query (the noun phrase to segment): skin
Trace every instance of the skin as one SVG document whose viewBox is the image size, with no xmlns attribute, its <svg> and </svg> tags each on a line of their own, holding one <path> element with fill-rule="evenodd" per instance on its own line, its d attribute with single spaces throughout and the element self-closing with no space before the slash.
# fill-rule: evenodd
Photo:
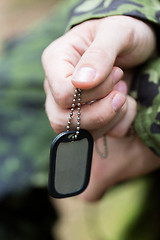
<svg viewBox="0 0 160 240">
<path fill-rule="evenodd" d="M 95 139 L 106 133 L 121 121 L 125 115 L 128 109 L 134 109 L 130 115 L 130 120 L 125 121 L 126 129 L 125 134 L 134 118 L 136 113 L 136 105 L 135 101 L 126 95 L 127 90 L 124 82 L 121 82 L 121 92 L 114 89 L 115 85 L 122 79 L 123 74 L 122 67 L 127 73 L 127 69 L 132 69 L 146 60 L 153 55 L 156 47 L 155 36 L 152 28 L 143 22 L 133 18 L 124 16 L 115 16 L 102 19 L 87 21 L 73 28 L 67 33 L 49 45 L 42 54 L 42 61 L 46 77 L 45 83 L 46 99 L 46 111 L 51 125 L 57 134 L 65 130 L 66 123 L 71 105 L 73 96 L 74 88 L 80 88 L 84 90 L 82 93 L 82 103 L 86 103 L 94 100 L 94 104 L 84 104 L 81 109 L 82 114 L 81 123 L 81 127 L 90 131 L 93 135 Z M 74 120 L 72 125 L 74 129 L 77 121 Z"/>
<path fill-rule="evenodd" d="M 106 158 L 101 158 L 101 157 L 94 148 L 92 168 L 90 182 L 88 187 L 85 192 L 81 194 L 80 198 L 86 201 L 92 202 L 101 199 L 106 192 L 110 188 L 117 183 L 126 181 L 133 178 L 144 175 L 160 167 L 160 158 L 153 153 L 141 140 L 136 134 L 129 136 L 125 136 L 121 138 L 107 137 L 107 150 L 108 154 Z M 103 139 L 99 138 L 96 144 L 98 144 L 99 149 L 103 154 Z"/>
<path fill-rule="evenodd" d="M 42 54 L 42 61 L 46 77 L 44 87 L 46 94 L 46 111 L 51 125 L 55 132 L 58 133 L 65 131 L 75 88 L 82 88 L 81 127 L 90 131 L 93 136 L 95 141 L 101 140 L 103 136 L 107 134 L 109 141 L 113 143 L 108 146 L 110 154 L 103 165 L 94 149 L 93 157 L 94 161 L 90 185 L 85 193 L 85 197 L 88 201 L 99 199 L 108 187 L 120 181 L 151 171 L 159 166 L 159 161 L 157 164 L 157 158 L 142 142 L 136 135 L 134 141 L 128 141 L 125 136 L 134 120 L 136 113 L 136 101 L 127 94 L 132 78 L 132 74 L 137 66 L 141 64 L 154 55 L 156 48 L 156 43 L 154 31 L 150 26 L 143 22 L 134 18 L 125 16 L 113 16 L 96 20 L 87 21 L 76 26 L 64 35 L 49 45 Z M 118 174 L 134 162 L 137 167 L 133 168 L 133 172 L 127 171 L 122 174 Z M 76 128 L 76 119 L 73 117 L 72 128 Z M 118 155 L 121 160 L 112 166 Z M 152 161 L 148 160 L 144 161 L 144 157 L 152 157 Z M 134 157 L 143 160 L 135 163 Z M 116 179 L 118 175 L 122 175 L 120 179 Z M 115 170 L 108 173 L 111 168 Z M 127 149 L 123 152 L 121 149 Z M 154 158 L 156 159 L 154 164 Z"/>
</svg>

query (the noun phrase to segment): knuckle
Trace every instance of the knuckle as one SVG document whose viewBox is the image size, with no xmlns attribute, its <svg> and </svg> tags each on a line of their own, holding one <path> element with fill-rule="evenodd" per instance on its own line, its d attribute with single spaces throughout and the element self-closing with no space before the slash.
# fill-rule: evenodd
<svg viewBox="0 0 160 240">
<path fill-rule="evenodd" d="M 115 127 L 117 128 L 114 128 L 108 132 L 108 135 L 112 137 L 121 138 L 125 136 L 128 130 L 128 129 L 120 127 Z"/>
<path fill-rule="evenodd" d="M 47 94 L 49 88 L 48 83 L 48 82 L 45 78 L 44 82 L 43 87 L 46 94 Z"/>
<path fill-rule="evenodd" d="M 125 136 L 127 131 L 129 130 L 125 128 L 117 128 L 115 134 L 117 138 L 120 138 Z"/>
<path fill-rule="evenodd" d="M 60 50 L 59 45 L 59 39 L 58 39 L 54 41 L 43 50 L 41 57 L 42 64 L 46 64 L 45 63 L 52 58 L 54 59 L 54 57 L 58 57 L 59 51 Z"/>
<path fill-rule="evenodd" d="M 91 58 L 94 54 L 95 57 L 96 55 L 98 59 L 102 59 L 102 60 L 107 58 L 107 56 L 105 50 L 97 47 L 93 47 L 95 48 L 91 47 L 93 48 L 88 49 L 87 54 L 89 57 L 91 54 Z"/>
<path fill-rule="evenodd" d="M 63 121 L 63 117 L 62 119 L 61 114 L 58 114 L 58 112 L 56 108 L 55 109 L 55 105 L 53 108 L 53 112 L 52 109 L 51 105 L 47 96 L 45 103 L 45 108 L 46 114 L 50 123 L 50 124 L 54 131 L 58 134 L 64 130 L 65 126 L 64 122 Z"/>
<path fill-rule="evenodd" d="M 49 56 L 49 47 L 46 47 L 43 51 L 42 55 L 41 56 L 41 61 L 43 65 L 44 65 L 47 60 Z"/>
<path fill-rule="evenodd" d="M 54 94 L 53 92 L 55 103 L 56 101 L 57 105 L 61 106 L 63 108 L 67 108 L 71 106 L 70 99 L 68 95 L 64 92 L 63 91 L 59 91 L 53 90 Z"/>
<path fill-rule="evenodd" d="M 97 126 L 101 126 L 100 127 L 105 125 L 106 123 L 106 119 L 105 114 L 101 113 L 103 112 L 97 111 L 95 114 L 94 112 L 95 116 L 95 121 Z"/>
<path fill-rule="evenodd" d="M 97 125 L 102 125 L 104 122 L 104 116 L 101 114 L 96 114 L 96 118 L 95 118 Z"/>
<path fill-rule="evenodd" d="M 50 60 L 54 58 L 54 57 L 57 52 L 57 48 L 55 42 L 53 42 L 45 48 L 42 53 L 41 58 L 42 65 L 45 66 Z"/>
<path fill-rule="evenodd" d="M 50 120 L 52 119 L 49 119 L 50 124 L 53 129 L 57 135 L 58 134 L 61 133 L 64 129 L 64 125 L 58 121 L 57 121 L 54 119 Z"/>
</svg>

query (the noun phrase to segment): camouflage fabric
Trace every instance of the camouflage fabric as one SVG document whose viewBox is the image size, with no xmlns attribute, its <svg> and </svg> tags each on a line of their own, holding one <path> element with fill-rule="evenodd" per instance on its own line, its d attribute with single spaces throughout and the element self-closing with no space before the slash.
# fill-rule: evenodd
<svg viewBox="0 0 160 240">
<path fill-rule="evenodd" d="M 0 60 L 0 165 L 0 239 L 8 240 L 13 239 L 18 240 L 22 239 L 27 240 L 53 239 L 51 232 L 52 225 L 57 218 L 57 215 L 48 200 L 47 190 L 46 192 L 48 175 L 49 153 L 50 144 L 55 135 L 49 124 L 44 108 L 45 96 L 43 89 L 44 74 L 42 68 L 40 59 L 43 49 L 51 42 L 63 34 L 68 15 L 66 3 L 57 9 L 47 18 L 35 25 L 25 33 L 10 41 L 5 45 L 4 52 Z M 159 205 L 160 196 L 156 192 L 160 192 L 159 179 L 159 172 L 143 179 L 139 179 L 134 182 L 135 186 L 142 183 L 142 189 L 135 194 L 139 196 L 139 207 L 137 212 L 133 214 L 132 205 L 130 201 L 130 220 L 129 224 L 123 226 L 124 229 L 121 240 L 159 240 L 160 238 L 158 218 L 160 214 Z M 74 0 L 68 0 L 67 5 L 68 9 L 78 1 Z M 119 216 L 122 220 L 128 216 Z M 122 185 L 120 191 L 125 192 L 123 187 Z M 134 187 L 132 183 L 128 187 L 130 188 Z M 116 236 L 113 240 L 119 240 Z M 94 0 L 90 1 L 94 4 Z"/>
<path fill-rule="evenodd" d="M 51 11 L 50 15 L 36 23 L 20 35 L 5 43 L 3 52 L 0 58 L 0 214 L 0 239 L 7 240 L 11 239 L 18 240 L 35 240 L 54 239 L 52 232 L 52 227 L 57 218 L 57 215 L 48 198 L 47 190 L 49 159 L 49 154 L 50 144 L 56 135 L 51 128 L 46 115 L 44 106 L 45 100 L 45 96 L 43 87 L 44 75 L 41 63 L 41 55 L 44 48 L 57 38 L 63 34 L 68 18 L 69 10 L 77 0 L 71 0 L 67 5 L 63 3 L 64 1 Z"/>
<path fill-rule="evenodd" d="M 83 0 L 75 6 L 71 12 L 71 15 L 69 23 L 67 29 L 71 28 L 71 27 L 84 21 L 87 20 L 95 18 L 100 18 L 108 16 L 117 15 L 123 15 L 136 17 L 146 21 L 146 20 L 156 24 L 160 24 L 160 1 L 158 0 Z"/>
<path fill-rule="evenodd" d="M 138 113 L 135 122 L 135 128 L 138 134 L 145 144 L 153 151 L 158 155 L 160 155 L 160 110 L 158 104 L 160 99 L 159 86 L 160 82 L 159 69 L 160 64 L 159 59 L 156 59 L 147 64 L 145 68 L 141 70 L 142 72 L 139 76 L 137 81 L 139 82 L 135 91 L 137 92 L 138 98 L 136 98 L 138 102 Z M 144 21 L 147 21 L 154 25 L 157 32 L 157 38 L 159 39 L 160 12 L 160 1 L 158 0 L 99 0 L 83 0 L 71 11 L 71 15 L 67 30 L 77 24 L 89 19 L 98 18 L 115 15 L 121 15 L 132 16 L 140 19 Z M 150 104 L 147 103 L 150 101 Z M 136 81 L 136 79 L 133 80 Z M 149 87 L 152 86 L 152 88 Z"/>
<path fill-rule="evenodd" d="M 44 75 L 41 63 L 41 55 L 45 47 L 64 33 L 65 28 L 70 8 L 76 3 L 76 0 L 69 1 L 68 9 L 63 2 L 45 19 L 37 23 L 25 32 L 5 44 L 3 54 L 0 60 L 0 161 L 1 165 L 0 172 L 0 196 L 4 195 L 10 191 L 18 191 L 30 186 L 41 187 L 47 185 L 48 177 L 49 145 L 54 138 L 55 134 L 50 126 L 46 115 L 44 106 L 45 100 L 45 95 L 43 87 Z"/>
<path fill-rule="evenodd" d="M 137 116 L 135 120 L 135 128 L 137 132 L 143 141 L 151 150 L 155 152 L 155 154 L 160 155 L 160 99 L 160 58 L 158 58 L 154 60 L 151 60 L 142 67 L 141 68 L 136 75 L 135 79 L 133 79 L 133 89 L 131 93 L 132 96 L 137 100 L 138 104 L 138 112 Z"/>
</svg>

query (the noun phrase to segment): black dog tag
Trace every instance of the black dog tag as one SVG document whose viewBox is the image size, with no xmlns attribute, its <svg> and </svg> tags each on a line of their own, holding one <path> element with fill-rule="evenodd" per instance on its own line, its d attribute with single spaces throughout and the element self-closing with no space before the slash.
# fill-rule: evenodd
<svg viewBox="0 0 160 240">
<path fill-rule="evenodd" d="M 74 196 L 83 192 L 86 188 L 88 184 L 90 176 L 90 172 L 92 159 L 93 145 L 93 139 L 89 132 L 85 130 L 80 130 L 79 134 L 77 139 L 73 138 L 77 131 L 70 131 L 64 132 L 58 135 L 52 143 L 50 153 L 50 160 L 49 179 L 49 183 L 48 185 L 49 189 L 49 193 L 52 197 L 59 198 L 64 198 Z"/>
</svg>

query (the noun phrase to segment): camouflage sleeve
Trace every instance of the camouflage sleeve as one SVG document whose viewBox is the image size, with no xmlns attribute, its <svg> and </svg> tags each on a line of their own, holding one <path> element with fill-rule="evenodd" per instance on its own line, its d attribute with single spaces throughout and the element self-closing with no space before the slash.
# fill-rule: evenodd
<svg viewBox="0 0 160 240">
<path fill-rule="evenodd" d="M 160 59 L 152 60 L 145 65 L 137 75 L 136 79 L 134 79 L 135 87 L 134 91 L 132 91 L 132 95 L 136 98 L 138 105 L 138 112 L 137 116 L 135 120 L 135 128 L 138 134 L 145 144 L 153 151 L 158 155 L 160 155 L 160 109 L 159 105 L 160 99 Z M 70 18 L 67 30 L 77 24 L 89 19 L 107 17 L 105 16 L 120 15 L 132 16 L 144 21 L 148 21 L 158 27 L 160 23 L 160 0 L 95 0 L 83 0 L 72 9 Z M 159 31 L 157 31 L 157 35 L 159 38 Z"/>
<path fill-rule="evenodd" d="M 136 131 L 145 144 L 156 154 L 160 156 L 160 66 L 160 58 L 158 58 L 154 60 L 151 60 L 144 65 L 136 74 L 135 78 L 133 81 L 133 88 L 131 92 L 132 97 L 133 97 L 137 100 L 138 106 L 138 110 L 134 125 L 136 130 Z"/>
<path fill-rule="evenodd" d="M 151 22 L 155 24 L 159 24 L 160 22 L 160 1 L 158 0 L 105 0 L 83 0 L 72 9 L 70 19 L 68 25 L 67 30 L 74 26 L 75 25 L 87 20 L 95 18 L 100 18 L 108 16 L 117 15 L 122 15 L 131 16 L 147 21 Z"/>
</svg>

